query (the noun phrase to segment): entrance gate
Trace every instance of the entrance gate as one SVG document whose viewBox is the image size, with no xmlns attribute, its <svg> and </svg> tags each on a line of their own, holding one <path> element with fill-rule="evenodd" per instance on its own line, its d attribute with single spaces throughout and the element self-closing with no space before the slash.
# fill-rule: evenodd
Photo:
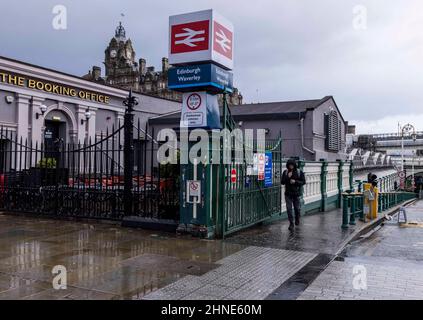
<svg viewBox="0 0 423 320">
<path fill-rule="evenodd" d="M 280 133 L 278 139 L 265 139 L 261 144 L 257 139 L 248 141 L 234 132 L 239 129 L 232 117 L 224 94 L 224 99 L 222 128 L 229 134 L 220 134 L 220 160 L 218 164 L 213 161 L 202 164 L 199 159 L 193 163 L 181 167 L 181 221 L 180 230 L 211 238 L 215 237 L 222 238 L 235 232 L 280 215 L 282 211 L 282 187 L 280 183 L 282 170 L 282 139 Z M 263 169 L 258 175 L 258 166 L 253 165 L 254 154 L 263 156 Z M 199 191 L 192 194 L 188 187 L 193 181 L 200 186 Z M 209 160 L 214 152 L 213 137 L 209 142 Z M 224 146 L 229 147 L 230 153 L 226 152 Z"/>
<path fill-rule="evenodd" d="M 220 191 L 221 197 L 221 216 L 220 235 L 223 237 L 232 233 L 272 218 L 272 216 L 282 214 L 282 187 L 280 182 L 282 173 L 282 137 L 280 132 L 278 139 L 265 139 L 264 145 L 259 148 L 258 141 L 254 140 L 250 143 L 243 142 L 242 146 L 243 160 L 238 162 L 232 155 L 231 164 L 221 165 L 220 181 L 223 181 Z M 223 123 L 224 127 L 234 131 L 236 124 L 227 105 L 226 99 L 224 99 L 225 103 L 224 108 Z M 257 172 L 256 169 L 260 170 L 260 164 L 256 164 L 252 165 L 247 162 L 246 156 L 248 153 L 257 155 L 257 157 L 264 156 L 264 163 L 266 172 Z M 231 144 L 236 146 L 236 136 L 231 136 Z"/>
<path fill-rule="evenodd" d="M 261 154 L 267 159 L 264 161 L 271 161 L 268 168 L 267 177 L 262 177 L 250 171 L 255 167 L 247 164 L 244 156 L 244 162 L 236 165 L 235 161 L 223 167 L 224 182 L 222 187 L 223 191 L 223 227 L 222 234 L 224 236 L 269 219 L 273 216 L 281 214 L 282 210 L 281 188 L 282 158 L 281 143 L 281 138 L 274 140 L 266 140 L 265 147 L 265 153 Z M 257 141 L 254 141 L 253 148 L 253 152 L 257 154 Z M 245 149 L 249 146 L 244 145 L 244 155 Z M 233 173 L 236 172 L 235 179 Z"/>
<path fill-rule="evenodd" d="M 162 219 L 179 221 L 179 173 L 178 168 L 160 165 L 156 159 L 158 146 L 154 138 L 154 130 L 142 129 L 131 121 L 125 121 L 124 125 L 112 129 L 111 134 L 107 131 L 96 136 L 94 140 L 87 140 L 83 143 L 66 143 L 61 139 L 57 139 L 52 143 L 32 143 L 18 138 L 15 133 L 7 129 L 0 128 L 0 210 L 7 212 L 29 213 L 41 216 L 119 220 L 127 216 L 158 220 Z"/>
</svg>

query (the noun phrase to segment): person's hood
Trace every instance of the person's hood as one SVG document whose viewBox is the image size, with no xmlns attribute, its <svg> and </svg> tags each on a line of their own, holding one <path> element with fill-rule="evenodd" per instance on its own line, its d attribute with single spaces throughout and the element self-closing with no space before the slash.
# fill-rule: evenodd
<svg viewBox="0 0 423 320">
<path fill-rule="evenodd" d="M 289 159 L 286 164 L 286 168 L 288 169 L 291 164 L 294 166 L 294 170 L 297 169 L 297 164 L 295 160 L 291 159 Z"/>
</svg>

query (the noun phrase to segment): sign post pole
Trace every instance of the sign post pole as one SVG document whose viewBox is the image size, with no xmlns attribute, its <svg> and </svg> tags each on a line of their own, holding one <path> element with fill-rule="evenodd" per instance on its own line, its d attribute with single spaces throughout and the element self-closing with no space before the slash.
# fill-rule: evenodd
<svg viewBox="0 0 423 320">
<path fill-rule="evenodd" d="M 212 9 L 172 16 L 169 19 L 169 63 L 173 66 L 169 71 L 168 88 L 183 93 L 180 127 L 190 132 L 195 129 L 202 128 L 210 131 L 227 127 L 228 115 L 226 94 L 233 92 L 233 52 L 234 30 L 232 23 Z M 210 162 L 206 164 L 190 158 L 191 164 L 184 164 L 181 182 L 181 191 L 187 193 L 186 197 L 181 195 L 182 202 L 180 206 L 181 215 L 180 230 L 207 237 L 223 237 L 225 232 L 224 210 L 225 180 L 225 166 L 221 149 L 219 163 L 212 163 L 210 155 L 214 153 L 209 151 L 208 158 Z M 223 124 L 221 120 L 217 94 L 223 94 Z M 213 138 L 209 138 L 209 146 L 214 146 Z"/>
</svg>

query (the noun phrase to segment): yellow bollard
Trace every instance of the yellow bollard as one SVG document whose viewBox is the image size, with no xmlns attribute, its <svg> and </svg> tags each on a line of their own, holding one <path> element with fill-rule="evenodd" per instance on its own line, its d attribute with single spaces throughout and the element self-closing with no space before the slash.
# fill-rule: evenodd
<svg viewBox="0 0 423 320">
<path fill-rule="evenodd" d="M 364 183 L 363 185 L 364 195 L 364 200 L 363 213 L 370 219 L 375 219 L 377 218 L 378 208 L 378 189 L 377 187 L 373 187 L 372 184 L 368 183 Z"/>
</svg>

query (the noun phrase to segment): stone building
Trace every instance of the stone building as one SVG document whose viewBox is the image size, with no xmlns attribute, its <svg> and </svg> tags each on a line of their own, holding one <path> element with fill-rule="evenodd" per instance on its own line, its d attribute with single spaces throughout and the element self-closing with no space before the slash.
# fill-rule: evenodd
<svg viewBox="0 0 423 320">
<path fill-rule="evenodd" d="M 122 125 L 125 112 L 123 101 L 128 95 L 129 91 L 91 81 L 55 70 L 0 56 L 0 130 L 12 132 L 17 138 L 38 145 L 60 138 L 66 143 L 82 143 L 89 140 L 93 141 L 104 133 Z M 134 108 L 134 122 L 144 128 L 149 118 L 163 114 L 180 110 L 180 103 L 166 99 L 135 93 L 140 103 Z M 0 147 L 2 142 L 4 137 L 0 137 Z"/>
<path fill-rule="evenodd" d="M 136 92 L 159 97 L 176 101 L 181 101 L 182 98 L 180 93 L 168 89 L 168 70 L 170 66 L 167 58 L 163 56 L 161 70 L 157 71 L 153 66 L 148 66 L 146 61 L 143 57 L 136 61 L 136 54 L 133 47 L 131 39 L 126 37 L 126 31 L 120 22 L 116 29 L 115 35 L 110 41 L 108 46 L 105 51 L 105 58 L 104 62 L 105 68 L 105 77 L 101 77 L 101 67 L 95 66 L 82 78 L 92 81 L 98 82 L 128 90 L 131 89 Z M 233 93 L 227 96 L 229 105 L 241 105 L 243 97 L 235 87 Z"/>
</svg>

